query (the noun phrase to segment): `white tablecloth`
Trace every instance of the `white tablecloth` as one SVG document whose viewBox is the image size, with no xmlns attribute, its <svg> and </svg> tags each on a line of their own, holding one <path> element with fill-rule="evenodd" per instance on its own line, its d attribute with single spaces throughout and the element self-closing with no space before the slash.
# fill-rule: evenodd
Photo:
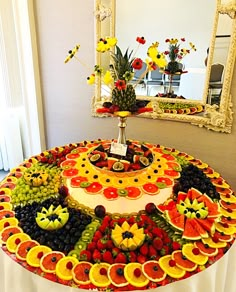
<svg viewBox="0 0 236 292">
<path fill-rule="evenodd" d="M 210 267 L 203 271 L 187 279 L 172 283 L 166 286 L 151 290 L 154 292 L 236 292 L 236 242 L 223 257 Z M 45 279 L 28 271 L 15 262 L 0 249 L 0 292 L 76 292 L 81 291 L 81 289 L 71 288 Z M 87 292 L 88 290 L 82 290 Z"/>
</svg>

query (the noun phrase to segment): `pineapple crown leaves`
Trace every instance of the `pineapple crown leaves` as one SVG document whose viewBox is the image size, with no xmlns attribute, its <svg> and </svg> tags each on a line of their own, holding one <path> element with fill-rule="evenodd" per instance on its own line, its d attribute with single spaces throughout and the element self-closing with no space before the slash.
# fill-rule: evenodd
<svg viewBox="0 0 236 292">
<path fill-rule="evenodd" d="M 133 51 L 132 49 L 130 52 L 128 47 L 123 55 L 122 51 L 116 44 L 116 51 L 115 53 L 111 53 L 112 58 L 114 63 L 111 66 L 113 73 L 115 79 L 119 79 L 124 80 L 125 78 L 125 73 L 128 72 L 133 72 L 132 65 L 134 58 L 132 57 Z"/>
</svg>

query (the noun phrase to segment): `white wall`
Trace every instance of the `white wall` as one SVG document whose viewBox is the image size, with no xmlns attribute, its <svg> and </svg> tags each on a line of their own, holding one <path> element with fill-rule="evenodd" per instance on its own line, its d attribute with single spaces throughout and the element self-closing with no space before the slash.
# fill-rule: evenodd
<svg viewBox="0 0 236 292">
<path fill-rule="evenodd" d="M 42 87 L 44 100 L 45 119 L 47 138 L 47 148 L 88 139 L 105 138 L 116 138 L 118 130 L 116 118 L 103 119 L 91 117 L 90 111 L 91 97 L 93 93 L 93 88 L 86 85 L 86 79 L 90 72 L 74 60 L 65 65 L 63 61 L 68 51 L 78 42 L 82 45 L 78 56 L 87 63 L 91 68 L 94 64 L 94 31 L 93 0 L 41 0 L 35 2 L 37 21 Z M 233 127 L 232 134 L 217 133 L 185 123 L 168 121 L 132 118 L 128 119 L 127 137 L 160 144 L 175 148 L 188 153 L 208 163 L 226 179 L 236 189 L 236 118 Z M 234 112 L 236 109 L 236 72 L 234 72 L 232 90 L 234 101 Z"/>
</svg>

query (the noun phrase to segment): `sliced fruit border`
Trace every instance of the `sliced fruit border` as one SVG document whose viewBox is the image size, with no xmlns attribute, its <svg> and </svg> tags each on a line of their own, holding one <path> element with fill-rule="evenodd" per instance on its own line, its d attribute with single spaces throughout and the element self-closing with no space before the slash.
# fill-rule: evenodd
<svg viewBox="0 0 236 292">
<path fill-rule="evenodd" d="M 65 176 L 65 160 L 71 160 L 71 155 L 85 152 L 90 147 L 98 145 L 101 141 L 85 142 L 57 147 L 27 160 L 16 168 L 0 183 L 0 237 L 2 248 L 10 257 L 30 271 L 50 280 L 74 287 L 103 290 L 109 288 L 117 290 L 135 290 L 139 288 L 147 289 L 159 287 L 180 279 L 184 279 L 205 269 L 224 255 L 234 242 L 236 230 L 236 198 L 234 192 L 222 177 L 205 163 L 177 150 L 157 145 L 147 145 L 155 148 L 159 158 L 163 158 L 164 165 L 174 157 L 173 161 L 178 163 L 183 168 L 189 164 L 196 166 L 209 178 L 219 196 L 214 197 L 203 194 L 195 188 L 191 188 L 186 192 L 178 191 L 178 179 L 181 173 L 179 168 L 178 175 L 168 177 L 174 184 L 171 198 L 159 206 L 148 205 L 145 209 L 134 215 L 105 214 L 97 217 L 93 210 L 83 209 L 68 196 L 68 189 L 62 184 Z M 42 211 L 42 207 L 50 219 L 59 212 L 61 218 L 69 217 L 61 213 L 70 214 L 68 221 L 63 222 L 64 226 L 58 229 L 58 223 L 50 223 L 51 230 L 45 230 L 48 237 L 56 232 L 58 237 L 67 228 L 67 240 L 61 250 L 47 246 L 47 242 L 43 243 L 41 236 L 44 232 L 42 227 L 37 227 L 36 218 L 30 218 L 35 221 L 36 230 L 29 229 L 30 236 L 26 231 L 25 225 L 30 213 L 34 208 Z M 159 176 L 154 175 L 155 179 L 150 183 L 158 187 L 169 187 L 165 180 L 167 174 L 164 169 L 163 180 L 158 181 Z M 127 236 L 120 238 L 118 230 L 114 235 L 115 226 L 119 226 Z M 84 226 L 78 233 L 78 238 L 74 237 L 72 242 L 69 241 L 82 224 Z"/>
</svg>

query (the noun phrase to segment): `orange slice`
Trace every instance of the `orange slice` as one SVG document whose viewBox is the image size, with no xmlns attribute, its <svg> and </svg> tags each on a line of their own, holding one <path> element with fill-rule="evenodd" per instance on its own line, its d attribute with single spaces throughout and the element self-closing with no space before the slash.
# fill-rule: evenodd
<svg viewBox="0 0 236 292">
<path fill-rule="evenodd" d="M 42 245 L 37 245 L 39 246 L 35 246 L 30 249 L 26 256 L 26 260 L 29 265 L 33 267 L 39 267 L 40 265 L 40 261 L 44 254 L 48 253 L 52 251 L 48 246 Z"/>
<path fill-rule="evenodd" d="M 108 270 L 108 277 L 112 284 L 117 287 L 123 287 L 129 284 L 128 283 L 128 282 L 124 276 L 124 270 L 125 264 L 120 263 L 116 263 L 111 265 L 110 266 Z"/>
<path fill-rule="evenodd" d="M 57 251 L 53 251 L 43 255 L 45 256 L 43 256 L 40 260 L 40 267 L 44 272 L 49 273 L 54 273 L 56 270 L 56 266 L 59 260 L 65 256 L 64 253 Z"/>
<path fill-rule="evenodd" d="M 92 266 L 92 264 L 88 262 L 84 261 L 81 261 L 74 266 L 72 270 L 72 274 L 73 280 L 74 280 L 76 284 L 85 285 L 89 284 L 90 282 L 89 273 Z"/>
<path fill-rule="evenodd" d="M 209 256 L 214 256 L 218 254 L 218 250 L 219 249 L 208 246 L 208 244 L 204 244 L 204 243 L 200 241 L 196 241 L 195 243 L 194 241 L 194 246 L 198 248 L 202 254 L 211 257 Z"/>
<path fill-rule="evenodd" d="M 78 263 L 78 259 L 76 257 L 70 256 L 66 256 L 62 258 L 57 262 L 56 269 L 56 274 L 60 279 L 67 280 L 72 280 L 73 277 L 72 272 L 73 267 Z"/>
<path fill-rule="evenodd" d="M 199 249 L 194 246 L 194 244 L 190 243 L 183 245 L 182 251 L 183 255 L 189 260 L 199 265 L 205 265 L 208 260 L 208 256 L 201 254 Z M 206 239 L 208 239 L 207 237 Z M 204 239 L 205 241 L 205 238 Z"/>
<path fill-rule="evenodd" d="M 216 230 L 220 232 L 223 232 L 223 234 L 228 235 L 234 235 L 232 234 L 236 233 L 236 229 L 235 226 L 231 225 L 229 225 L 226 223 L 224 224 L 223 222 L 223 224 L 219 222 L 216 222 L 215 225 Z"/>
<path fill-rule="evenodd" d="M 6 244 L 6 246 L 9 252 L 14 253 L 16 252 L 17 247 L 20 243 L 30 239 L 30 236 L 28 234 L 24 233 L 17 233 L 12 235 L 7 239 Z"/>
<path fill-rule="evenodd" d="M 225 209 L 221 207 L 220 209 L 220 213 L 224 216 L 226 217 L 230 217 L 232 219 L 236 219 L 236 210 L 229 209 Z"/>
<path fill-rule="evenodd" d="M 23 231 L 20 227 L 16 226 L 9 226 L 5 228 L 0 232 L 0 243 L 3 242 L 1 243 L 6 243 L 7 239 L 14 234 L 23 232 Z"/>
<path fill-rule="evenodd" d="M 28 252 L 29 252 L 29 250 L 35 246 L 37 246 L 40 244 L 37 241 L 33 240 L 28 240 L 21 242 L 17 247 L 16 251 L 15 254 L 16 252 L 16 257 L 21 260 L 24 261 L 26 261 L 26 257 Z"/>
<path fill-rule="evenodd" d="M 197 264 L 189 260 L 184 256 L 183 255 L 181 250 L 177 250 L 172 253 L 172 258 L 176 263 L 177 267 L 178 267 L 186 271 L 193 271 L 197 268 Z"/>
<path fill-rule="evenodd" d="M 5 218 L 0 220 L 0 231 L 1 231 L 5 228 L 9 226 L 16 226 L 18 225 L 18 221 L 15 217 L 11 217 L 9 218 Z"/>
<path fill-rule="evenodd" d="M 159 264 L 158 261 L 152 260 L 150 260 L 142 264 L 142 269 L 143 273 L 150 281 L 155 282 L 159 282 L 165 279 L 166 275 L 166 274 L 162 269 Z"/>
<path fill-rule="evenodd" d="M 181 278 L 185 275 L 186 271 L 176 265 L 176 262 L 173 260 L 171 255 L 168 255 L 161 257 L 159 260 L 160 267 L 164 270 L 163 271 L 171 277 L 177 279 Z"/>
<path fill-rule="evenodd" d="M 103 263 L 97 263 L 92 266 L 89 273 L 89 277 L 92 283 L 93 284 L 98 287 L 108 287 L 111 283 L 110 279 L 108 277 L 108 270 L 110 265 L 107 263 L 101 262 Z"/>
<path fill-rule="evenodd" d="M 124 271 L 124 275 L 126 279 L 129 283 L 135 287 L 140 287 L 138 288 L 144 287 L 149 283 L 149 279 L 145 276 L 142 270 L 142 265 L 139 263 L 137 263 L 133 262 L 135 263 L 130 263 L 125 266 Z"/>
</svg>

